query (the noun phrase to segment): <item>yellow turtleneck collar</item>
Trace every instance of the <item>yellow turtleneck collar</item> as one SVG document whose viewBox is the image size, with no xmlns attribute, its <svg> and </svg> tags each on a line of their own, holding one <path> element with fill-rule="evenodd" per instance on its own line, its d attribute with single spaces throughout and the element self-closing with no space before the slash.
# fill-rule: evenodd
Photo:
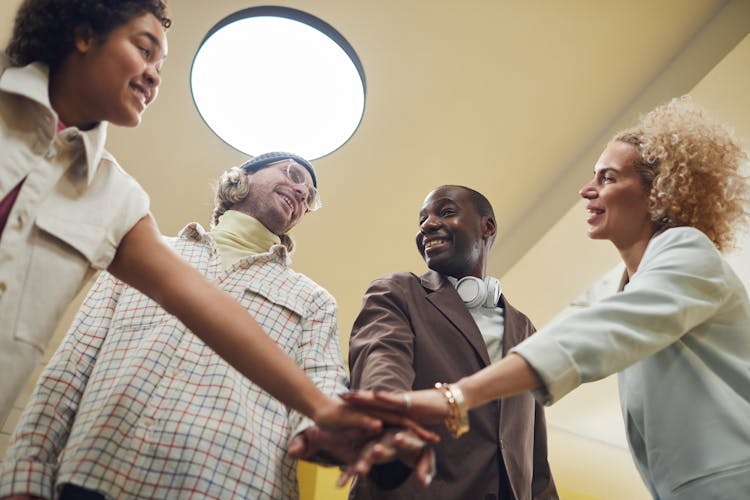
<svg viewBox="0 0 750 500">
<path fill-rule="evenodd" d="M 218 224 L 211 230 L 210 234 L 219 247 L 223 269 L 227 269 L 239 259 L 253 255 L 268 252 L 272 246 L 282 243 L 280 237 L 271 232 L 259 221 L 253 217 L 235 210 L 227 210 L 219 219 Z"/>
</svg>

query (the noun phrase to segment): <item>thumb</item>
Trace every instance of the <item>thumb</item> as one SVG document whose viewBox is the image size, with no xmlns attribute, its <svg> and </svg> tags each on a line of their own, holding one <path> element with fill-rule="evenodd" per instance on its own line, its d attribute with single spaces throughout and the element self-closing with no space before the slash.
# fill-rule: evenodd
<svg viewBox="0 0 750 500">
<path fill-rule="evenodd" d="M 433 449 L 425 449 L 419 459 L 416 465 L 416 472 L 419 483 L 424 487 L 426 487 L 430 485 L 435 474 L 436 470 L 435 454 Z"/>
</svg>

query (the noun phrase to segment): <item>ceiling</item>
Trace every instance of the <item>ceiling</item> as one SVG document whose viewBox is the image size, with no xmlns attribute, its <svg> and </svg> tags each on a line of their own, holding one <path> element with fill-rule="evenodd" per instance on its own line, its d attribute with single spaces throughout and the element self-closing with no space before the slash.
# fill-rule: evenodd
<svg viewBox="0 0 750 500">
<path fill-rule="evenodd" d="M 425 267 L 414 247 L 419 206 L 427 193 L 440 184 L 463 184 L 481 190 L 494 204 L 500 230 L 489 265 L 490 273 L 501 278 L 507 296 L 541 326 L 618 260 L 605 243 L 591 244 L 584 238 L 583 210 L 576 206 L 578 187 L 587 179 L 596 157 L 614 131 L 667 98 L 701 89 L 699 102 L 722 109 L 750 137 L 748 89 L 750 85 L 750 2 L 709 0 L 584 0 L 554 1 L 468 0 L 461 2 L 438 0 L 289 0 L 275 3 L 307 11 L 334 26 L 357 51 L 365 70 L 368 91 L 364 117 L 355 135 L 340 149 L 316 162 L 324 209 L 308 216 L 293 232 L 298 247 L 293 266 L 325 286 L 339 301 L 341 333 L 344 345 L 367 283 L 381 274 L 403 270 L 422 272 Z M 169 53 L 159 97 L 136 130 L 110 128 L 110 150 L 151 195 L 153 211 L 164 233 L 173 234 L 192 219 L 207 225 L 212 206 L 211 183 L 224 170 L 246 158 L 214 136 L 198 115 L 190 96 L 189 73 L 192 58 L 207 30 L 233 11 L 267 2 L 223 0 L 170 0 L 173 24 L 169 31 Z M 621 437 L 615 385 L 605 381 L 562 410 L 550 409 L 553 468 L 562 490 L 572 498 L 648 498 L 636 475 Z M 21 0 L 4 0 L 0 5 L 0 36 L 7 40 L 12 16 Z M 305 80 L 290 69 L 288 74 L 261 75 L 257 78 Z"/>
</svg>

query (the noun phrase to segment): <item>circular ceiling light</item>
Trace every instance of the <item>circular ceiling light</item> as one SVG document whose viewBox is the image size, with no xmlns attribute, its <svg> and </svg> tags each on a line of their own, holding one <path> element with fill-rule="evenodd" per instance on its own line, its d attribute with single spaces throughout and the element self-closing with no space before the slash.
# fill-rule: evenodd
<svg viewBox="0 0 750 500">
<path fill-rule="evenodd" d="M 226 17 L 209 31 L 195 55 L 191 70 L 191 88 L 195 104 L 204 121 L 217 135 L 234 148 L 253 156 L 271 151 L 290 151 L 311 160 L 328 154 L 343 145 L 356 130 L 363 116 L 366 88 L 364 72 L 360 61 L 350 44 L 332 27 L 317 17 L 295 9 L 265 6 L 249 8 Z"/>
</svg>

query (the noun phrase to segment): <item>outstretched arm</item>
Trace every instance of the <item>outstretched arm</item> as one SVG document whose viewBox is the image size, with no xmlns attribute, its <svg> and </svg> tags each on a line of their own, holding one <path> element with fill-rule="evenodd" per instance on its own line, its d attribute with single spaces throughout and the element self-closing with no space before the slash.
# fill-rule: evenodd
<svg viewBox="0 0 750 500">
<path fill-rule="evenodd" d="M 382 424 L 379 420 L 347 407 L 338 400 L 325 396 L 302 371 L 266 334 L 252 317 L 227 294 L 212 284 L 171 250 L 162 239 L 152 218 L 146 215 L 124 237 L 108 270 L 115 276 L 158 302 L 165 310 L 179 318 L 186 326 L 229 363 L 279 401 L 311 418 L 322 428 L 358 427 L 377 431 Z"/>
<path fill-rule="evenodd" d="M 469 410 L 493 400 L 511 396 L 539 388 L 542 384 L 535 372 L 522 356 L 512 353 L 499 361 L 455 383 L 464 395 L 464 409 Z M 450 413 L 450 408 L 446 398 L 440 391 L 433 389 L 405 393 L 410 397 L 410 404 L 405 405 L 404 394 L 365 391 L 351 392 L 342 396 L 347 402 L 357 408 L 399 412 L 422 423 L 435 424 L 442 422 Z"/>
<path fill-rule="evenodd" d="M 457 384 L 463 393 L 466 401 L 467 409 L 475 408 L 491 401 L 511 396 L 539 388 L 542 384 L 536 373 L 522 356 L 512 353 L 501 360 L 471 375 L 460 380 Z"/>
</svg>

